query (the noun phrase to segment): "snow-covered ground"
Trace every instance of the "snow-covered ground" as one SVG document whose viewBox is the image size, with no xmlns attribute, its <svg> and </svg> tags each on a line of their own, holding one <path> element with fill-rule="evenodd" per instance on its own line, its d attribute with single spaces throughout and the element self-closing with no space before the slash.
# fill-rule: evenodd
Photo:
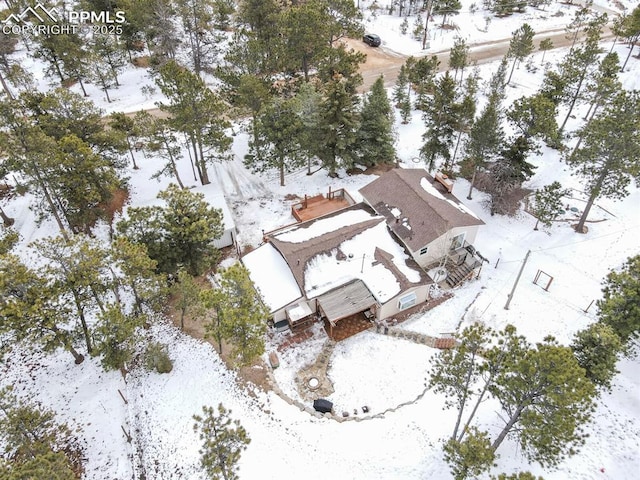
<svg viewBox="0 0 640 480">
<path fill-rule="evenodd" d="M 365 332 L 339 343 L 333 354 L 328 372 L 336 392 L 329 397 L 338 412 L 347 411 L 359 419 L 342 423 L 309 415 L 271 392 L 242 389 L 209 344 L 186 336 L 169 325 L 156 325 L 149 334 L 169 345 L 175 369 L 165 376 L 135 369 L 124 379 L 119 372 L 104 372 L 93 358 L 76 367 L 66 352 L 45 355 L 17 350 L 0 365 L 0 387 L 12 383 L 20 395 L 38 400 L 56 411 L 60 418 L 77 426 L 87 449 L 87 480 L 128 479 L 144 470 L 146 479 L 205 479 L 198 465 L 200 441 L 193 429 L 193 415 L 200 413 L 202 406 L 223 403 L 247 430 L 252 441 L 240 460 L 240 479 L 448 479 L 452 477 L 442 457 L 441 444 L 453 427 L 453 412 L 443 411 L 444 398 L 425 390 L 432 349 L 403 340 Z M 400 327 L 431 335 L 453 332 L 475 319 L 498 329 L 511 322 L 533 343 L 550 334 L 567 344 L 574 333 L 595 320 L 595 307 L 590 302 L 599 298 L 602 278 L 631 255 L 638 254 L 640 190 L 632 186 L 630 195 L 622 201 L 598 200 L 587 235 L 574 234 L 568 222 L 558 222 L 549 229 L 533 230 L 534 219 L 523 212 L 512 218 L 489 215 L 482 205 L 482 195 L 476 192 L 472 201 L 465 200 L 469 183 L 457 179 L 453 192 L 487 224 L 481 230 L 475 245 L 490 261 L 479 279 L 458 288 L 454 297 L 435 309 L 406 321 Z M 531 471 L 548 479 L 636 479 L 640 468 L 640 360 L 622 360 L 611 392 L 603 394 L 589 429 L 591 436 L 579 453 L 552 471 L 528 464 L 513 443 L 502 445 L 496 472 Z M 324 193 L 331 187 L 347 189 L 357 200 L 357 190 L 376 177 L 359 175 L 330 179 L 323 170 L 307 177 L 305 168 L 286 176 L 286 187 L 279 187 L 276 172 L 257 177 L 245 169 L 240 161 L 247 149 L 247 135 L 235 125 L 234 161 L 212 168 L 213 184 L 203 187 L 196 184 L 186 156 L 179 167 L 186 184 L 206 193 L 223 192 L 230 203 L 242 247 L 258 245 L 265 231 L 293 222 L 285 196 Z M 280 367 L 273 372 L 283 393 L 302 402 L 294 383 L 295 371 L 316 358 L 325 338 L 319 328 L 312 339 L 280 353 Z M 113 94 L 114 104 L 107 104 L 99 91 L 89 91 L 93 100 L 106 109 L 131 111 L 151 107 L 160 97 L 143 98 L 139 86 L 152 83 L 143 70 L 130 69 L 122 75 L 123 86 Z M 581 210 L 580 180 L 572 176 L 555 151 L 544 148 L 532 161 L 539 167 L 527 186 L 535 189 L 556 180 L 577 190 L 568 205 Z M 25 255 L 27 242 L 56 233 L 54 222 L 47 221 L 38 227 L 25 195 L 2 206 L 15 220 L 22 239 L 18 252 Z M 139 158 L 140 170 L 131 171 L 131 205 L 153 204 L 157 192 L 167 186 L 170 179 L 149 180 L 157 168 L 157 158 Z M 408 125 L 397 124 L 399 157 L 405 167 L 414 167 L 424 128 L 418 111 Z M 542 68 L 533 75 L 520 67 L 507 90 L 508 101 L 533 92 L 541 80 Z M 494 431 L 500 427 L 495 404 L 486 401 L 479 418 L 484 427 Z M 622 80 L 629 89 L 640 84 L 640 61 L 632 58 Z M 508 311 L 503 308 L 524 256 L 528 250 L 532 252 Z M 397 45 L 399 52 L 412 53 L 409 37 L 384 33 L 385 45 Z M 498 20 L 491 21 L 489 30 L 502 39 L 519 20 L 514 15 L 498 28 Z M 555 278 L 548 292 L 531 282 L 539 269 Z M 475 33 L 485 26 L 462 25 L 463 14 L 452 19 L 474 39 L 491 40 Z M 389 33 L 399 21 L 380 15 L 373 26 L 389 23 Z M 547 62 L 562 57 L 563 51 L 547 52 Z M 488 78 L 495 64 L 481 67 L 482 78 Z M 627 48 L 619 44 L 615 49 L 623 59 Z M 133 444 L 127 443 L 122 428 L 133 436 Z M 364 405 L 369 406 L 371 418 L 361 412 Z M 550 27 L 550 17 L 540 21 Z M 554 4 L 548 9 L 569 7 Z M 267 350 L 277 347 L 274 339 Z"/>
</svg>

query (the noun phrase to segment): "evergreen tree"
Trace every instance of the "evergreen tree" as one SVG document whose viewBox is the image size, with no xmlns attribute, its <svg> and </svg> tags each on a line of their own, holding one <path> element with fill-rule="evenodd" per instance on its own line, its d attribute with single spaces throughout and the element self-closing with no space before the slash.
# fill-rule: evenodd
<svg viewBox="0 0 640 480">
<path fill-rule="evenodd" d="M 542 63 L 543 65 L 546 54 L 546 52 L 553 49 L 554 47 L 553 41 L 549 38 L 544 38 L 546 39 L 541 40 L 539 46 L 539 50 L 543 52 L 543 54 L 541 60 L 541 65 Z"/>
<path fill-rule="evenodd" d="M 456 115 L 455 124 L 455 129 L 457 132 L 457 137 L 453 154 L 449 161 L 445 163 L 443 168 L 447 174 L 452 174 L 457 161 L 458 152 L 463 134 L 468 134 L 473 124 L 476 111 L 478 83 L 480 74 L 476 71 L 465 80 L 463 89 L 458 92 L 459 97 L 454 110 Z"/>
<path fill-rule="evenodd" d="M 202 293 L 205 307 L 210 308 L 215 308 L 217 317 L 215 321 L 205 326 L 206 332 L 218 340 L 219 348 L 221 348 L 221 339 L 227 340 L 233 345 L 231 355 L 233 364 L 240 367 L 249 365 L 264 352 L 264 335 L 266 331 L 266 322 L 269 312 L 262 302 L 249 277 L 247 270 L 241 264 L 236 264 L 221 271 L 219 275 L 219 287 L 213 291 L 206 291 Z"/>
<path fill-rule="evenodd" d="M 431 15 L 443 15 L 442 25 L 446 25 L 446 20 L 448 15 L 456 15 L 461 11 L 462 6 L 459 0 L 433 0 L 431 8 Z"/>
<path fill-rule="evenodd" d="M 95 330 L 96 345 L 95 354 L 101 357 L 101 364 L 105 370 L 124 370 L 128 362 L 132 359 L 136 345 L 141 340 L 140 329 L 147 321 L 146 316 L 128 315 L 123 312 L 119 304 L 107 305 L 104 311 L 98 314 L 98 324 Z"/>
<path fill-rule="evenodd" d="M 558 147 L 560 142 L 556 120 L 556 106 L 548 97 L 540 93 L 527 97 L 522 97 L 515 101 L 507 112 L 507 117 L 527 140 L 537 137 L 543 139 L 550 146 Z"/>
<path fill-rule="evenodd" d="M 111 287 L 117 302 L 125 312 L 127 311 L 122 304 L 121 297 L 133 298 L 133 305 L 130 313 L 137 316 L 149 315 L 155 313 L 159 313 L 165 306 L 165 299 L 167 292 L 165 275 L 156 273 L 157 267 L 157 262 L 149 257 L 145 244 L 134 243 L 123 237 L 118 237 L 113 240 L 109 253 L 109 267 L 112 277 Z"/>
<path fill-rule="evenodd" d="M 623 345 L 620 338 L 611 326 L 601 322 L 595 322 L 585 329 L 577 332 L 572 342 L 571 347 L 578 363 L 585 371 L 586 377 L 599 387 L 609 390 L 611 385 L 611 381 L 617 373 L 616 364 L 619 356 L 623 350 Z"/>
<path fill-rule="evenodd" d="M 454 45 L 450 52 L 449 61 L 449 68 L 454 70 L 454 79 L 457 79 L 458 71 L 461 73 L 460 79 L 460 83 L 462 83 L 465 68 L 468 64 L 469 60 L 469 47 L 466 42 L 462 37 L 455 37 Z"/>
<path fill-rule="evenodd" d="M 95 243 L 82 236 L 75 236 L 68 240 L 61 237 L 43 239 L 34 243 L 36 251 L 47 260 L 47 265 L 44 270 L 45 274 L 54 281 L 60 293 L 68 302 L 74 306 L 82 331 L 88 354 L 93 353 L 92 336 L 86 316 L 94 309 L 104 310 L 102 297 L 107 289 L 105 278 L 105 271 L 107 267 L 106 252 Z"/>
<path fill-rule="evenodd" d="M 354 93 L 350 92 L 346 81 L 338 76 L 330 81 L 326 86 L 325 96 L 320 106 L 320 121 L 317 133 L 318 141 L 318 149 L 315 153 L 320 159 L 323 165 L 328 171 L 330 176 L 337 176 L 336 170 L 342 166 L 346 168 L 351 168 L 357 159 L 354 150 L 358 125 L 357 98 Z"/>
<path fill-rule="evenodd" d="M 200 180 L 203 185 L 210 183 L 206 164 L 227 159 L 227 153 L 232 141 L 225 131 L 230 125 L 224 117 L 225 107 L 216 94 L 207 87 L 203 80 L 196 75 L 181 67 L 176 63 L 171 61 L 159 68 L 159 77 L 155 79 L 162 92 L 169 100 L 169 104 L 157 103 L 158 107 L 170 115 L 169 124 L 176 130 L 184 133 L 189 139 L 196 166 Z"/>
<path fill-rule="evenodd" d="M 409 57 L 406 62 L 410 84 L 414 85 L 417 93 L 416 108 L 424 110 L 429 103 L 427 99 L 427 95 L 433 93 L 435 88 L 435 84 L 434 80 L 440 63 L 436 55 L 429 57 L 423 57 L 417 60 L 413 57 Z"/>
<path fill-rule="evenodd" d="M 301 158 L 307 161 L 307 175 L 311 175 L 311 163 L 319 148 L 320 141 L 316 133 L 320 125 L 322 96 L 311 83 L 304 83 L 295 95 L 293 104 L 297 115 L 301 123 L 301 131 L 298 139 L 301 151 L 300 152 Z"/>
<path fill-rule="evenodd" d="M 250 441 L 246 431 L 240 424 L 239 420 L 231 420 L 230 416 L 232 412 L 224 408 L 220 403 L 216 412 L 213 407 L 203 407 L 203 416 L 193 416 L 195 421 L 194 430 L 198 432 L 203 445 L 200 451 L 201 457 L 201 464 L 210 480 L 238 480 L 237 471 L 238 464 L 242 451 L 246 449 Z"/>
<path fill-rule="evenodd" d="M 381 75 L 374 83 L 369 94 L 365 97 L 360 114 L 361 119 L 357 135 L 358 163 L 367 167 L 383 163 L 392 163 L 395 159 L 396 154 L 394 146 L 393 121 L 392 111 L 383 82 L 383 78 Z"/>
<path fill-rule="evenodd" d="M 399 110 L 401 119 L 403 124 L 407 124 L 410 120 L 411 114 L 410 87 L 406 65 L 402 65 L 399 72 L 394 90 L 393 97 L 396 106 Z"/>
<path fill-rule="evenodd" d="M 9 254 L 0 257 L 0 316 L 3 320 L 0 324 L 0 333 L 13 333 L 16 342 L 24 342 L 33 347 L 37 346 L 47 353 L 62 347 L 73 355 L 76 364 L 81 364 L 85 357 L 77 352 L 73 344 L 74 333 L 68 321 L 71 315 L 68 303 L 62 299 L 62 293 L 57 285 L 53 281 L 25 266 L 18 257 Z"/>
<path fill-rule="evenodd" d="M 632 353 L 633 345 L 640 335 L 640 254 L 628 259 L 619 271 L 611 271 L 605 279 L 603 291 L 603 298 L 597 302 L 599 321 L 606 325 L 610 326 L 623 342 L 626 353 Z"/>
<path fill-rule="evenodd" d="M 492 450 L 497 450 L 509 433 L 515 436 L 525 456 L 529 461 L 535 461 L 544 466 L 556 466 L 566 457 L 575 453 L 577 447 L 583 444 L 586 436 L 583 430 L 584 425 L 588 422 L 593 408 L 594 385 L 585 376 L 585 371 L 579 365 L 570 348 L 561 346 L 551 337 L 547 337 L 543 342 L 525 350 L 522 354 L 509 359 L 502 370 L 498 373 L 489 391 L 499 401 L 504 415 L 505 426 L 492 444 Z"/>
<path fill-rule="evenodd" d="M 275 99 L 273 102 L 263 108 L 254 121 L 254 137 L 249 143 L 249 153 L 245 156 L 244 163 L 255 172 L 263 172 L 272 168 L 277 169 L 279 173 L 280 185 L 285 186 L 285 174 L 294 170 L 304 165 L 304 158 L 300 155 L 301 147 L 299 139 L 304 127 L 300 118 L 295 112 L 295 100 L 285 100 Z"/>
<path fill-rule="evenodd" d="M 450 466 L 452 474 L 456 480 L 464 480 L 470 477 L 475 478 L 490 469 L 496 457 L 495 451 L 491 448 L 491 442 L 487 433 L 479 430 L 471 426 L 463 441 L 459 441 L 452 438 L 444 445 L 445 459 Z"/>
<path fill-rule="evenodd" d="M 501 99 L 499 95 L 495 93 L 489 96 L 489 101 L 485 106 L 478 119 L 472 125 L 465 147 L 467 158 L 465 163 L 470 165 L 471 171 L 470 187 L 467 199 L 471 200 L 476 177 L 478 171 L 485 168 L 486 164 L 498 153 L 502 144 L 504 134 L 501 120 L 502 116 Z"/>
<path fill-rule="evenodd" d="M 174 273 L 181 267 L 186 268 L 188 272 L 194 276 L 199 275 L 216 263 L 218 251 L 213 245 L 214 240 L 221 237 L 223 231 L 221 210 L 210 207 L 204 199 L 204 195 L 181 189 L 172 183 L 168 188 L 158 194 L 158 198 L 165 201 L 165 207 L 132 207 L 128 209 L 128 219 L 119 222 L 117 226 L 118 231 L 134 243 L 140 243 L 146 246 L 149 257 L 158 262 L 158 272 Z"/>
<path fill-rule="evenodd" d="M 503 150 L 498 158 L 489 169 L 491 173 L 488 188 L 488 192 L 490 195 L 489 206 L 491 215 L 497 214 L 506 214 L 512 211 L 513 205 L 509 204 L 509 194 L 519 187 L 534 174 L 535 166 L 526 161 L 528 155 L 532 148 L 531 144 L 524 136 L 518 137 Z"/>
<path fill-rule="evenodd" d="M 0 85 L 9 99 L 15 99 L 15 94 L 11 88 L 21 89 L 25 89 L 29 87 L 31 83 L 31 75 L 12 54 L 15 52 L 18 39 L 15 35 L 4 33 L 0 37 Z"/>
<path fill-rule="evenodd" d="M 588 201 L 576 227 L 576 232 L 585 233 L 584 226 L 591 208 L 596 199 L 601 197 L 619 199 L 628 195 L 628 187 L 632 178 L 637 181 L 640 176 L 640 123 L 640 95 L 636 92 L 622 91 L 607 105 L 604 110 L 583 127 L 578 135 L 583 139 L 580 147 L 566 158 L 567 164 L 586 181 L 585 190 L 588 195 Z"/>
<path fill-rule="evenodd" d="M 149 152 L 154 154 L 165 162 L 158 171 L 153 174 L 151 178 L 158 179 L 163 176 L 174 177 L 180 188 L 185 188 L 178 170 L 177 162 L 182 159 L 181 148 L 175 133 L 170 127 L 169 122 L 165 119 L 153 118 L 145 112 L 139 112 L 142 124 L 142 131 L 146 141 L 144 145 L 144 149 Z"/>
<path fill-rule="evenodd" d="M 3 444 L 3 450 L 0 454 L 0 475 L 7 480 L 47 479 L 58 480 L 74 480 L 80 477 L 83 470 L 84 454 L 83 448 L 67 424 L 58 422 L 53 412 L 45 409 L 36 404 L 26 402 L 16 397 L 9 388 L 0 389 L 0 440 Z M 7 463 L 3 470 L 3 461 Z"/>
<path fill-rule="evenodd" d="M 563 210 L 563 197 L 569 194 L 569 190 L 563 188 L 559 182 L 555 181 L 541 189 L 537 189 L 534 194 L 533 202 L 530 208 L 531 213 L 536 219 L 534 230 L 538 230 L 538 225 L 540 221 L 546 227 L 550 227 L 552 223 L 559 215 Z"/>
<path fill-rule="evenodd" d="M 110 114 L 109 127 L 122 135 L 132 160 L 133 169 L 138 169 L 133 151 L 134 147 L 138 142 L 142 135 L 142 128 L 141 121 L 146 117 L 136 116 L 132 117 L 122 112 L 114 112 Z"/>
<path fill-rule="evenodd" d="M 560 66 L 560 72 L 563 87 L 561 100 L 568 106 L 568 111 L 560 127 L 560 131 L 563 131 L 568 121 L 579 98 L 580 98 L 587 80 L 598 66 L 598 56 L 600 52 L 599 44 L 602 28 L 602 24 L 599 20 L 594 22 L 588 30 L 585 42 L 577 48 L 573 48 L 567 55 Z"/>
<path fill-rule="evenodd" d="M 203 71 L 209 70 L 214 63 L 219 50 L 218 46 L 224 38 L 220 33 L 214 30 L 214 20 L 217 12 L 221 12 L 214 0 L 178 0 L 174 3 L 181 21 L 187 41 L 191 67 L 196 75 L 201 76 Z"/>
<path fill-rule="evenodd" d="M 619 28 L 619 35 L 627 40 L 629 46 L 629 50 L 621 69 L 621 73 L 625 70 L 627 63 L 635 47 L 640 39 L 640 5 L 637 5 L 631 13 L 622 18 Z"/>
<path fill-rule="evenodd" d="M 525 23 L 513 33 L 510 42 L 509 49 L 506 56 L 513 59 L 513 64 L 508 78 L 506 83 L 509 84 L 511 80 L 516 64 L 522 61 L 533 52 L 534 47 L 533 42 L 533 37 L 535 33 L 529 24 Z"/>
<path fill-rule="evenodd" d="M 453 145 L 454 133 L 457 119 L 456 110 L 456 82 L 447 72 L 437 80 L 432 102 L 426 107 L 424 117 L 427 127 L 423 137 L 423 145 L 420 150 L 420 154 L 430 172 L 436 167 L 436 158 L 441 157 L 447 163 L 451 157 L 450 151 Z"/>
<path fill-rule="evenodd" d="M 172 286 L 171 292 L 175 300 L 175 306 L 180 316 L 179 320 L 181 329 L 184 330 L 184 321 L 186 316 L 190 316 L 194 321 L 203 318 L 205 310 L 201 300 L 201 292 L 205 289 L 201 287 L 190 274 L 184 270 L 179 270 L 175 282 Z"/>
<path fill-rule="evenodd" d="M 153 64 L 158 65 L 174 58 L 178 47 L 181 42 L 176 22 L 176 10 L 171 0 L 119 0 L 117 4 L 125 13 L 126 23 L 124 24 L 123 39 L 129 50 L 130 54 L 132 49 L 139 50 L 138 44 L 142 42 L 147 46 Z"/>
<path fill-rule="evenodd" d="M 94 55 L 93 59 L 99 59 L 99 66 L 109 71 L 110 75 L 116 86 L 120 86 L 118 76 L 127 64 L 125 54 L 122 47 L 122 44 L 116 41 L 113 36 L 104 34 L 94 34 L 92 38 L 90 47 Z"/>
<path fill-rule="evenodd" d="M 434 357 L 430 373 L 429 386 L 436 393 L 444 394 L 446 398 L 445 403 L 445 408 L 456 408 L 458 416 L 450 439 L 457 441 L 462 418 L 467 402 L 471 400 L 473 393 L 472 389 L 478 380 L 481 372 L 481 360 L 480 356 L 488 347 L 493 334 L 491 330 L 479 324 L 475 324 L 464 329 L 459 338 L 459 343 L 456 348 L 449 350 L 443 350 Z"/>
</svg>

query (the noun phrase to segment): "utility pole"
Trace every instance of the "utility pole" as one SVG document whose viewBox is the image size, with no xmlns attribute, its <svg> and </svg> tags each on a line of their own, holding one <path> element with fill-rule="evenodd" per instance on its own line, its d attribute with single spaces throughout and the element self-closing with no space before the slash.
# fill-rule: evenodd
<svg viewBox="0 0 640 480">
<path fill-rule="evenodd" d="M 505 310 L 508 310 L 509 308 L 510 303 L 519 281 L 522 273 L 527 262 L 530 254 L 531 252 L 532 251 L 528 250 L 517 276 L 511 291 L 509 295 L 506 303 L 504 307 Z"/>
<path fill-rule="evenodd" d="M 429 17 L 431 16 L 431 12 L 433 5 L 433 0 L 427 0 L 426 16 L 425 25 L 424 29 L 423 36 L 422 48 L 423 50 L 427 48 L 427 32 L 429 21 Z"/>
</svg>

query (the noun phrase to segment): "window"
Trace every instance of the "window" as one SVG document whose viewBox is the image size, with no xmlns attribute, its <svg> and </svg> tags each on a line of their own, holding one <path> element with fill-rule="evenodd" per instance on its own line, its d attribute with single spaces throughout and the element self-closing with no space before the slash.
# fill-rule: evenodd
<svg viewBox="0 0 640 480">
<path fill-rule="evenodd" d="M 416 294 L 417 293 L 413 292 L 399 298 L 398 305 L 399 310 L 403 310 L 411 307 L 415 305 L 417 299 Z"/>
<path fill-rule="evenodd" d="M 425 255 L 428 251 L 428 247 L 426 246 L 422 248 L 419 253 L 421 255 Z"/>
<path fill-rule="evenodd" d="M 452 239 L 451 246 L 451 250 L 455 250 L 462 247 L 464 243 L 465 236 L 465 232 L 461 234 L 457 235 Z"/>
</svg>

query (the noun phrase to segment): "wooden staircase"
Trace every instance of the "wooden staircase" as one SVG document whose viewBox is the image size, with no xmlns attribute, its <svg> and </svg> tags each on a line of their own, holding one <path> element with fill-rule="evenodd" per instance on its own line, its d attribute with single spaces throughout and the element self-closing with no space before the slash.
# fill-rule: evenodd
<svg viewBox="0 0 640 480">
<path fill-rule="evenodd" d="M 452 288 L 471 278 L 474 272 L 473 268 L 465 263 L 463 263 L 454 269 L 450 269 L 447 277 L 444 281 Z"/>
</svg>

